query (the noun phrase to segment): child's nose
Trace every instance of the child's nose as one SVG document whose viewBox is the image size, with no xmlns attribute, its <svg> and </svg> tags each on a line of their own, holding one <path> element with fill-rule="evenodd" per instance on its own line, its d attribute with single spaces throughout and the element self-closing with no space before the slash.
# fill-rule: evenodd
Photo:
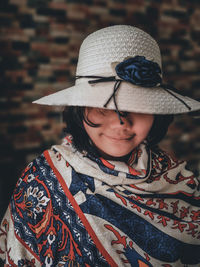
<svg viewBox="0 0 200 267">
<path fill-rule="evenodd" d="M 129 119 L 128 114 L 129 113 L 121 113 L 122 116 L 120 116 L 120 119 L 117 113 L 115 112 L 113 112 L 112 115 L 110 122 L 110 126 L 115 127 L 125 128 L 133 126 L 132 125 L 132 121 Z"/>
</svg>

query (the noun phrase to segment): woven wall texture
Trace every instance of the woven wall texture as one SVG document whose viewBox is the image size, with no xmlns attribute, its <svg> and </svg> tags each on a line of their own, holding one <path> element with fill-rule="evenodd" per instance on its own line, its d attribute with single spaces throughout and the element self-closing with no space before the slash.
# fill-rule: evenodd
<svg viewBox="0 0 200 267">
<path fill-rule="evenodd" d="M 199 75 L 200 63 L 200 4 L 198 0 L 154 0 L 69 0 L 2 0 L 0 9 L 1 41 L 0 48 L 1 58 L 0 93 L 0 149 L 1 153 L 0 160 L 1 164 L 0 185 L 0 217 L 4 211 L 17 179 L 25 166 L 45 149 L 60 141 L 63 126 L 59 110 L 51 107 L 45 107 L 31 104 L 32 101 L 40 97 L 72 85 L 74 81 L 74 77 L 79 47 L 83 39 L 90 33 L 100 28 L 116 24 L 127 24 L 136 26 L 150 33 L 158 42 L 162 52 L 164 76 L 166 81 L 170 82 L 184 93 L 198 100 L 200 99 L 200 79 Z M 170 152 L 175 151 L 176 157 L 189 161 L 189 167 L 197 174 L 200 168 L 199 164 L 200 156 L 200 120 L 185 116 L 178 116 L 170 128 L 168 135 L 162 143 L 163 147 Z"/>
</svg>

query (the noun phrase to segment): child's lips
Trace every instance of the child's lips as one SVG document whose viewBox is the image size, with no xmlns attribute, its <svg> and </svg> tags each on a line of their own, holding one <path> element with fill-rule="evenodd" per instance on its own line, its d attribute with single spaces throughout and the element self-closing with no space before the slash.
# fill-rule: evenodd
<svg viewBox="0 0 200 267">
<path fill-rule="evenodd" d="M 135 134 L 130 135 L 126 136 L 112 136 L 104 134 L 104 136 L 108 138 L 109 139 L 116 141 L 128 141 L 132 139 L 134 136 L 135 138 Z"/>
</svg>

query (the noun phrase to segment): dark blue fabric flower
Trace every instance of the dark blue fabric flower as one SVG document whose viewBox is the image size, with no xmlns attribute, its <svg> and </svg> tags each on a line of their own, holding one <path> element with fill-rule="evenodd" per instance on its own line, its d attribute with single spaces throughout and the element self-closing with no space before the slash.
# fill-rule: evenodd
<svg viewBox="0 0 200 267">
<path fill-rule="evenodd" d="M 156 63 L 146 59 L 144 56 L 136 56 L 132 58 L 130 58 L 118 64 L 115 69 L 118 76 L 122 79 L 128 82 L 145 87 L 151 87 L 155 86 L 160 83 L 161 83 L 162 80 L 160 75 L 161 71 L 160 66 Z"/>
</svg>

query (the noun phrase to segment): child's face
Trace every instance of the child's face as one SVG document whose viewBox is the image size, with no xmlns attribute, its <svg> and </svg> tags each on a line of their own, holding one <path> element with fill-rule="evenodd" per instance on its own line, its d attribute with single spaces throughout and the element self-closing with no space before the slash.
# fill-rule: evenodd
<svg viewBox="0 0 200 267">
<path fill-rule="evenodd" d="M 97 148 L 101 155 L 105 158 L 110 159 L 114 159 L 123 157 L 127 155 L 143 141 L 147 136 L 153 124 L 154 116 L 150 114 L 141 114 L 132 112 L 128 113 L 126 117 L 120 117 L 125 124 L 120 124 L 119 119 L 115 111 L 97 108 L 91 108 L 87 107 L 85 110 L 85 114 L 89 121 L 96 124 L 100 124 L 100 126 L 96 128 L 90 126 L 83 121 L 84 126 L 87 133 Z"/>
</svg>

